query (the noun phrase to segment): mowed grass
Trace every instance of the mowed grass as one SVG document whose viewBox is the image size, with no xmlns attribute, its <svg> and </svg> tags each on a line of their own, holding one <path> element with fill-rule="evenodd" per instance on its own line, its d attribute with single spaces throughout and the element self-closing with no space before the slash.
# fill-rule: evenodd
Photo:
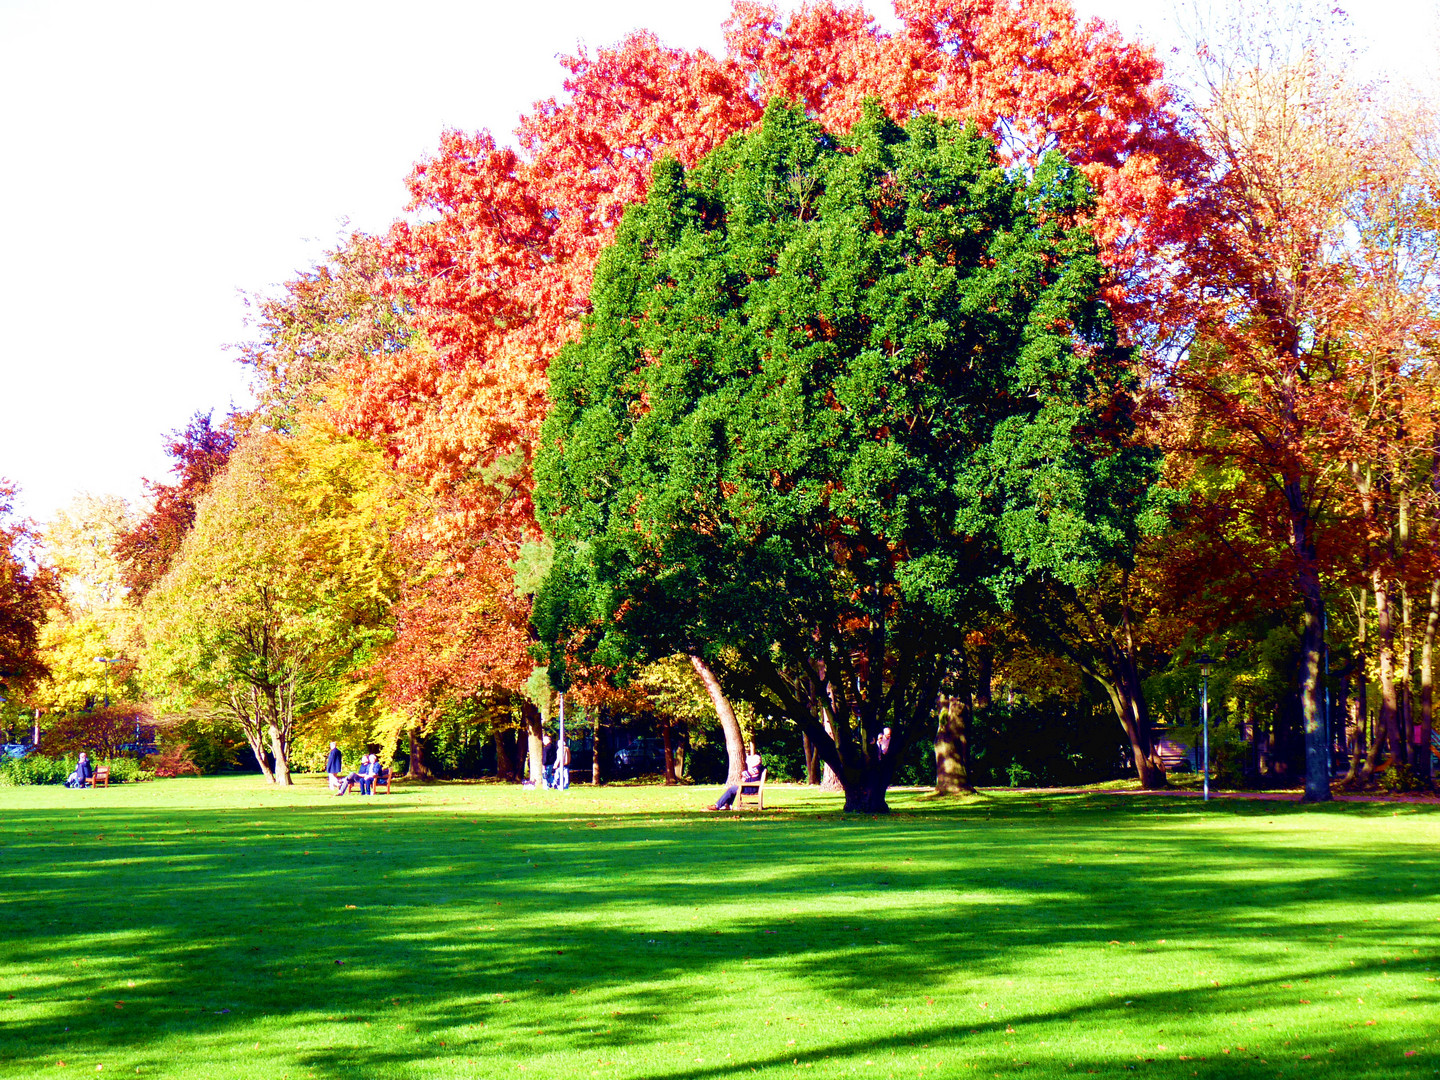
<svg viewBox="0 0 1440 1080">
<path fill-rule="evenodd" d="M 1292 804 L 998 793 L 946 805 L 911 791 L 891 797 L 897 813 L 874 821 L 835 814 L 833 798 L 798 787 L 773 791 L 776 812 L 730 816 L 698 813 L 715 789 L 575 788 L 562 795 L 489 785 L 398 786 L 391 796 L 331 798 L 314 779 L 282 791 L 240 777 L 165 781 L 82 793 L 56 788 L 0 789 L 0 1076 L 46 1076 L 63 1071 L 160 1077 L 561 1078 L 1158 1076 L 1163 1077 L 1432 1077 L 1439 1071 L 1440 814 L 1428 806 L 1352 805 L 1307 809 Z"/>
</svg>

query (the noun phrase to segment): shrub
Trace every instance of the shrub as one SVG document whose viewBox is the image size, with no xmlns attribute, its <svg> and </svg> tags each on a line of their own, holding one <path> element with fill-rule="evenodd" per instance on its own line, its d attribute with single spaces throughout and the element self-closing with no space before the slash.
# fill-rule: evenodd
<svg viewBox="0 0 1440 1080">
<path fill-rule="evenodd" d="M 54 758 L 33 754 L 23 758 L 0 761 L 0 786 L 20 786 L 64 783 L 77 766 L 78 754 Z M 150 774 L 143 769 L 140 762 L 130 758 L 117 758 L 108 760 L 93 760 L 92 765 L 96 767 L 106 766 L 110 767 L 110 783 L 131 782 L 150 778 Z"/>
<path fill-rule="evenodd" d="M 238 723 L 221 711 L 201 711 L 170 718 L 163 729 L 159 740 L 162 750 L 172 742 L 186 744 L 190 759 L 202 773 L 214 773 L 242 767 L 241 762 L 253 762 L 248 745 Z"/>
<path fill-rule="evenodd" d="M 167 745 L 153 761 L 155 777 L 167 778 L 185 775 L 201 775 L 201 771 L 192 757 L 188 743 L 180 742 L 171 745 Z"/>
<path fill-rule="evenodd" d="M 73 769 L 75 759 L 65 758 L 51 758 L 35 754 L 23 758 L 6 760 L 0 764 L 0 785 L 15 786 L 62 783 Z"/>
<path fill-rule="evenodd" d="M 1429 786 L 1424 779 L 1416 775 L 1409 765 L 1402 762 L 1396 762 L 1382 772 L 1378 780 L 1381 790 L 1392 793 L 1408 793 L 1426 790 Z"/>
</svg>

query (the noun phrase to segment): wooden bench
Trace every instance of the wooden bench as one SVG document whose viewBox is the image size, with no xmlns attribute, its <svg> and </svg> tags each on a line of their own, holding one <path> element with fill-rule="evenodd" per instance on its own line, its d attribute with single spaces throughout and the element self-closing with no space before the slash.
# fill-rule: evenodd
<svg viewBox="0 0 1440 1080">
<path fill-rule="evenodd" d="M 86 782 L 86 786 L 93 787 L 105 786 L 108 790 L 108 784 L 110 776 L 110 766 L 102 766 L 97 768 L 90 778 Z"/>
<path fill-rule="evenodd" d="M 392 770 L 389 768 L 384 768 L 371 779 L 372 786 L 371 788 L 372 792 L 378 793 L 380 786 L 384 785 L 386 795 L 391 793 L 390 787 L 392 776 Z M 350 787 L 359 787 L 358 781 Z M 346 787 L 344 791 L 348 792 L 349 787 Z"/>
<path fill-rule="evenodd" d="M 763 793 L 766 777 L 768 770 L 763 767 L 758 780 L 748 782 L 742 781 L 732 806 L 733 810 L 745 809 L 747 796 L 751 801 L 750 806 L 754 809 L 763 811 L 764 807 Z"/>
</svg>

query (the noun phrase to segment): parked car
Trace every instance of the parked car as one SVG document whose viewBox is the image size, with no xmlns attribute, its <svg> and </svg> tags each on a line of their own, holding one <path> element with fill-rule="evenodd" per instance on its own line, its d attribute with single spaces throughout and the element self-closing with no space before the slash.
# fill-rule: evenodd
<svg viewBox="0 0 1440 1080">
<path fill-rule="evenodd" d="M 7 758 L 23 758 L 35 749 L 32 745 L 25 743 L 5 743 L 0 749 L 0 756 Z"/>
</svg>

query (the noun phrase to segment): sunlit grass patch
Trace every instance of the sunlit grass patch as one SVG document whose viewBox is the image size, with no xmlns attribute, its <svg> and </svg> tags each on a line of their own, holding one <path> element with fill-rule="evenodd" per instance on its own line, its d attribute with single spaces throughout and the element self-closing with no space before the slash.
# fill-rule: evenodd
<svg viewBox="0 0 1440 1080">
<path fill-rule="evenodd" d="M 1126 1075 L 1431 1077 L 1440 1069 L 1436 892 L 1440 815 L 1431 807 L 1297 805 L 1005 792 L 946 804 L 917 791 L 895 793 L 888 819 L 841 816 L 829 795 L 778 786 L 773 813 L 730 816 L 697 813 L 711 791 L 626 787 L 553 794 L 480 783 L 397 788 L 392 796 L 331 798 L 315 781 L 278 791 L 245 777 L 161 782 L 86 793 L 50 788 L 0 789 L 0 899 L 7 929 L 0 950 L 0 1076 L 33 1076 L 61 1068 L 169 1077 L 717 1077 L 744 1074 L 881 1077 Z"/>
</svg>

